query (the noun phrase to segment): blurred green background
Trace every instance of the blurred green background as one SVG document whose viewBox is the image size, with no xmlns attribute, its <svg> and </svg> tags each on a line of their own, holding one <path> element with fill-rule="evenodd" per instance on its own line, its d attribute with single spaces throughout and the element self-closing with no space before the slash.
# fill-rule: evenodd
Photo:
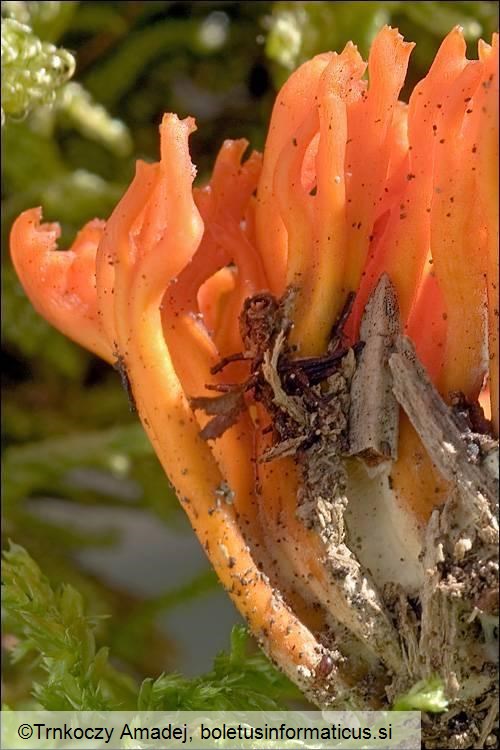
<svg viewBox="0 0 500 750">
<path fill-rule="evenodd" d="M 386 22 L 398 27 L 407 39 L 417 41 L 404 94 L 424 75 L 445 33 L 461 23 L 474 58 L 479 36 L 489 41 L 498 24 L 497 2 L 92 2 L 2 2 L 2 242 L 3 536 L 27 549 L 56 591 L 55 595 L 31 559 L 14 547 L 6 565 L 4 646 L 16 661 L 5 661 L 5 702 L 12 707 L 26 705 L 34 688 L 41 705 L 62 707 L 70 694 L 85 708 L 91 699 L 81 691 L 104 669 L 111 696 L 136 690 L 122 675 L 131 675 L 135 683 L 176 669 L 189 677 L 207 672 L 217 651 L 229 644 L 231 625 L 239 621 L 235 610 L 215 580 L 137 421 L 129 409 L 118 374 L 56 333 L 33 311 L 13 273 L 8 256 L 8 236 L 13 219 L 25 208 L 42 205 L 45 218 L 63 224 L 62 247 L 88 218 L 107 217 L 132 177 L 135 158 L 157 159 L 158 127 L 164 110 L 197 117 L 198 130 L 190 142 L 200 181 L 207 177 L 223 139 L 245 136 L 254 148 L 261 149 L 276 91 L 292 70 L 311 55 L 330 49 L 339 51 L 352 38 L 365 56 L 375 32 Z M 234 631 L 231 656 L 199 681 L 155 682 L 156 699 L 141 705 L 164 707 L 177 696 L 178 705 L 188 706 L 187 692 L 212 685 L 220 705 L 221 681 L 233 668 L 259 694 L 286 701 L 294 692 L 257 656 L 248 656 L 242 632 Z M 76 667 L 70 653 L 87 636 L 95 644 Z M 58 690 L 48 686 L 55 658 L 65 663 Z M 74 641 L 55 638 L 55 623 L 81 634 Z M 240 677 L 224 688 L 235 705 Z M 111 662 L 103 668 L 99 646 L 110 646 Z M 75 588 L 58 589 L 63 581 Z"/>
</svg>

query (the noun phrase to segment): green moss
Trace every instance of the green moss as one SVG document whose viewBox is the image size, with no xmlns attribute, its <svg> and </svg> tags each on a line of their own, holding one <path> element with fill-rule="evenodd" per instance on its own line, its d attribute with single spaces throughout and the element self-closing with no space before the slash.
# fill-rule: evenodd
<svg viewBox="0 0 500 750">
<path fill-rule="evenodd" d="M 2 123 L 6 115 L 19 118 L 25 115 L 35 107 L 54 103 L 58 89 L 74 74 L 75 60 L 71 53 L 48 42 L 42 42 L 32 31 L 30 27 L 20 23 L 13 18 L 3 19 L 1 24 L 2 100 Z"/>
</svg>

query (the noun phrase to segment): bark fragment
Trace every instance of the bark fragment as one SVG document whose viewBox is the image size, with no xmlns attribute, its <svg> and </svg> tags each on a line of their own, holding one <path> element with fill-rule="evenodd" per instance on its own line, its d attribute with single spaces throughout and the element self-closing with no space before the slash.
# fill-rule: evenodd
<svg viewBox="0 0 500 750">
<path fill-rule="evenodd" d="M 475 507 L 479 501 L 491 521 L 493 507 L 498 507 L 498 477 L 495 467 L 494 455 L 498 456 L 498 444 L 491 439 L 487 445 L 479 443 L 480 459 L 472 460 L 469 444 L 471 437 L 462 433 L 457 425 L 452 412 L 442 399 L 418 360 L 412 342 L 405 336 L 400 336 L 396 343 L 397 352 L 390 356 L 389 364 L 393 376 L 395 397 L 407 414 L 432 459 L 446 480 L 457 485 Z M 490 505 L 490 510 L 484 502 L 485 498 Z M 477 501 L 480 496 L 483 500 Z"/>
<path fill-rule="evenodd" d="M 395 290 L 387 274 L 383 274 L 366 305 L 360 328 L 360 338 L 365 344 L 361 352 L 351 388 L 351 402 L 349 416 L 349 455 L 361 457 L 369 466 L 397 458 L 399 408 L 392 390 L 392 376 L 388 364 L 389 357 L 393 350 L 396 337 L 400 334 L 399 308 Z"/>
</svg>

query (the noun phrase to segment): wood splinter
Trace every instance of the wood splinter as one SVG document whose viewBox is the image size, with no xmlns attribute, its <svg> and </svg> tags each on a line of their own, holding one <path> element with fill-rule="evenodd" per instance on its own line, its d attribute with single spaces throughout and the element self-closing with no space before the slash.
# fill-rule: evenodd
<svg viewBox="0 0 500 750">
<path fill-rule="evenodd" d="M 490 448 L 482 457 L 479 463 L 471 460 L 467 442 L 457 425 L 450 408 L 443 400 L 429 378 L 424 368 L 418 360 L 412 343 L 407 336 L 399 336 L 396 341 L 396 351 L 390 356 L 389 365 L 393 379 L 393 388 L 396 399 L 405 411 L 426 448 L 429 455 L 445 478 L 454 484 L 475 503 L 479 492 L 492 506 L 498 502 L 498 475 L 496 467 L 498 463 L 498 442 L 492 440 Z M 495 456 L 497 460 L 490 460 Z"/>
<path fill-rule="evenodd" d="M 387 274 L 382 274 L 366 305 L 360 328 L 360 338 L 364 343 L 353 378 L 351 388 L 351 400 L 349 416 L 349 455 L 358 457 L 371 467 L 386 461 L 392 461 L 397 458 L 399 407 L 392 390 L 392 375 L 388 365 L 389 356 L 394 349 L 395 339 L 400 333 L 399 307 L 395 289 Z"/>
</svg>

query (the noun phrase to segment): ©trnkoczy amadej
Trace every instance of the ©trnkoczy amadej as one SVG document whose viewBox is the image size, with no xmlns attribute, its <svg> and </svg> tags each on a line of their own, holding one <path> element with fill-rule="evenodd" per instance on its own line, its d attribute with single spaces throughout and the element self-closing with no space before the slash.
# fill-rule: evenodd
<svg viewBox="0 0 500 750">
<path fill-rule="evenodd" d="M 160 128 L 161 158 L 157 164 L 137 163 L 136 177 L 108 220 L 87 223 L 67 252 L 57 250 L 58 225 L 42 223 L 39 207 L 23 212 L 11 230 L 11 252 L 18 275 L 37 310 L 64 333 L 119 368 L 129 384 L 139 417 L 218 576 L 267 654 L 319 706 L 386 708 L 423 679 L 440 678 L 451 710 L 423 721 L 427 747 L 482 747 L 496 721 L 496 649 L 498 605 L 498 527 L 495 515 L 498 486 L 498 39 L 479 43 L 478 60 L 467 60 L 460 28 L 446 36 L 426 77 L 413 89 L 408 104 L 398 100 L 413 46 L 387 26 L 374 39 L 367 65 L 351 43 L 340 53 L 321 53 L 294 72 L 277 96 L 263 155 L 244 156 L 245 140 L 224 142 L 208 185 L 194 188 L 188 141 L 195 122 L 166 113 Z"/>
</svg>

